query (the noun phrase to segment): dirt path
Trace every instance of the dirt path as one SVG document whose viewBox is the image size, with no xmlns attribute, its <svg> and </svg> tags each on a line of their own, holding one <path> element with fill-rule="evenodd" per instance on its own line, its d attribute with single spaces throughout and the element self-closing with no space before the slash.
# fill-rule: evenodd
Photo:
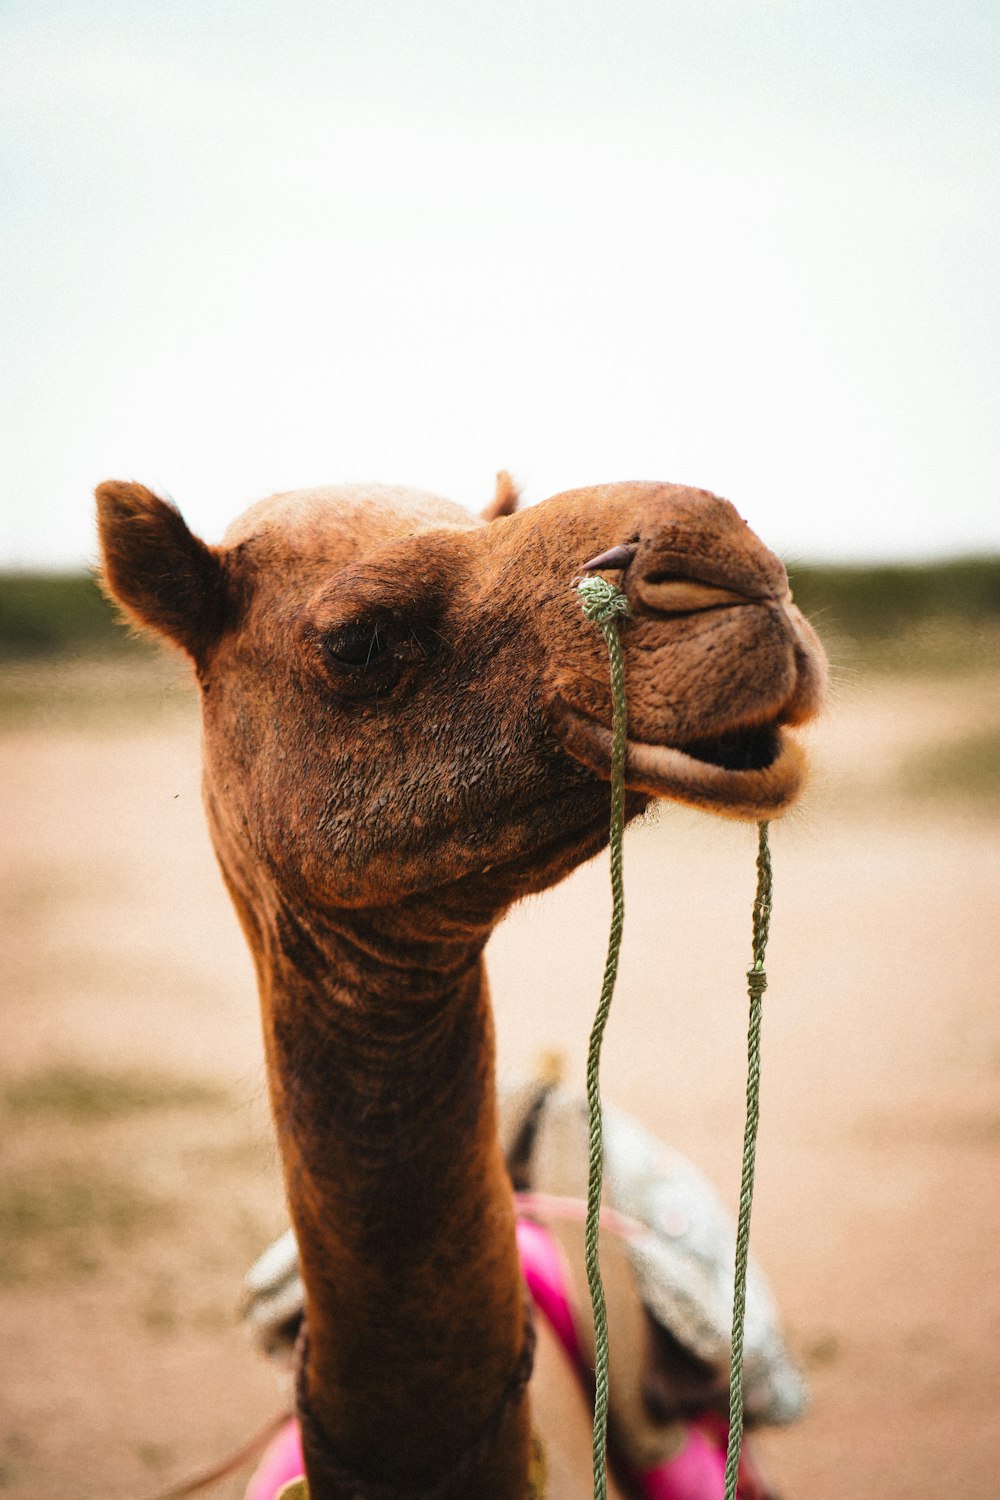
<svg viewBox="0 0 1000 1500">
<path fill-rule="evenodd" d="M 284 1219 L 265 1103 L 251 969 L 207 846 L 197 795 L 197 726 L 185 705 L 149 723 L 120 713 L 104 727 L 58 715 L 47 728 L 23 724 L 0 737 L 5 833 L 2 860 L 4 1050 L 0 1064 L 0 1492 L 22 1500 L 135 1500 L 235 1446 L 283 1400 L 271 1374 L 247 1350 L 232 1315 L 242 1270 Z M 995 687 L 962 678 L 946 684 L 869 684 L 846 691 L 822 737 L 815 795 L 774 837 L 777 896 L 766 1003 L 763 1118 L 754 1244 L 778 1292 L 793 1345 L 809 1370 L 814 1403 L 801 1425 L 767 1440 L 772 1470 L 792 1500 L 959 1500 L 993 1494 L 1000 1429 L 1000 1044 L 997 811 L 946 799 L 912 803 L 892 793 L 906 755 L 1000 717 Z M 629 836 L 626 954 L 606 1051 L 606 1092 L 703 1165 L 730 1203 L 735 1199 L 742 1123 L 744 992 L 753 879 L 753 831 L 672 811 Z M 602 862 L 513 914 L 492 945 L 492 974 L 504 1066 L 522 1071 L 555 1045 L 578 1077 L 601 965 L 608 903 Z"/>
</svg>

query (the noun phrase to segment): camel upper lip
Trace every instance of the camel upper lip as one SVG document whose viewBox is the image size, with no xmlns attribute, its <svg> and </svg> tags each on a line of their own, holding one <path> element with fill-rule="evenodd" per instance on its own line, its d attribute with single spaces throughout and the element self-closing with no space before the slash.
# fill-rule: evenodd
<svg viewBox="0 0 1000 1500">
<path fill-rule="evenodd" d="M 778 814 L 794 801 L 804 782 L 805 760 L 802 749 L 776 718 L 732 727 L 721 733 L 673 744 L 627 740 L 625 782 L 630 790 L 674 800 L 738 817 L 757 818 Z M 554 704 L 554 727 L 566 751 L 601 775 L 610 775 L 612 737 L 610 728 L 560 697 Z"/>
</svg>

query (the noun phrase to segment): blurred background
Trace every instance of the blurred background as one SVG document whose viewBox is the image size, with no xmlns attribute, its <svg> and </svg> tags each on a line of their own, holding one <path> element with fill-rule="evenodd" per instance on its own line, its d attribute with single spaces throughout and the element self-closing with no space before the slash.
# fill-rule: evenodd
<svg viewBox="0 0 1000 1500">
<path fill-rule="evenodd" d="M 824 635 L 834 666 L 830 711 L 812 735 L 814 778 L 804 804 L 774 831 L 776 907 L 768 969 L 763 1116 L 754 1239 L 814 1393 L 806 1419 L 766 1442 L 771 1471 L 790 1500 L 924 1500 L 990 1493 L 1000 1432 L 998 883 L 1000 866 L 1000 444 L 997 318 L 1000 13 L 989 3 L 665 0 L 307 4 L 6 2 L 0 14 L 3 241 L 0 472 L 0 723 L 4 1044 L 0 1061 L 0 1491 L 13 1497 L 143 1497 L 236 1447 L 283 1399 L 235 1325 L 242 1270 L 285 1219 L 266 1106 L 250 963 L 214 868 L 199 810 L 197 703 L 183 666 L 119 630 L 93 583 L 92 486 L 105 476 L 134 477 L 173 497 L 208 541 L 259 495 L 307 484 L 372 479 L 432 488 L 479 510 L 504 465 L 532 502 L 573 485 L 628 478 L 676 479 L 725 493 L 789 565 L 796 597 Z M 738 1197 L 753 831 L 668 809 L 630 834 L 626 955 L 606 1055 L 606 1091 L 706 1169 L 730 1205 Z M 604 862 L 513 914 L 491 946 L 502 1062 L 521 1072 L 554 1046 L 579 1078 L 609 912 Z"/>
</svg>

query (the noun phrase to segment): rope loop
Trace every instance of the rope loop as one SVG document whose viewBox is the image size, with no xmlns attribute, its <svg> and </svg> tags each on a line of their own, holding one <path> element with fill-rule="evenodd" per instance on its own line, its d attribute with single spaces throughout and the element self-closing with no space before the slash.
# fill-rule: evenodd
<svg viewBox="0 0 1000 1500">
<path fill-rule="evenodd" d="M 751 967 L 747 972 L 747 984 L 749 997 L 752 1001 L 761 999 L 767 988 L 767 976 L 763 968 Z"/>
<path fill-rule="evenodd" d="M 583 612 L 587 620 L 595 624 L 602 626 L 620 616 L 628 616 L 632 611 L 626 595 L 606 580 L 595 575 L 583 579 L 577 586 Z"/>
</svg>

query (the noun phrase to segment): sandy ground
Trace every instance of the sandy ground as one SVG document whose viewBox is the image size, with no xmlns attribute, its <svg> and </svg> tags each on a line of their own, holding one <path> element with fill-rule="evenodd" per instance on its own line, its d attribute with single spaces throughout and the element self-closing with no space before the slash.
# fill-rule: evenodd
<svg viewBox="0 0 1000 1500">
<path fill-rule="evenodd" d="M 277 1166 L 269 1137 L 251 969 L 203 833 L 197 783 L 197 727 L 187 699 L 128 709 L 84 679 L 46 722 L 19 714 L 0 737 L 3 809 L 0 1118 L 0 1491 L 18 1500 L 138 1500 L 238 1446 L 282 1401 L 272 1373 L 247 1348 L 233 1311 L 245 1265 L 284 1222 Z M 753 1244 L 777 1291 L 792 1345 L 808 1371 L 814 1400 L 801 1424 L 765 1440 L 771 1469 L 789 1500 L 958 1500 L 995 1494 L 1000 1427 L 1000 940 L 997 915 L 1000 811 L 952 797 L 906 799 L 897 789 L 908 756 L 1000 718 L 996 685 L 970 676 L 937 683 L 860 681 L 843 690 L 816 738 L 814 788 L 803 807 L 773 832 L 776 892 L 765 1016 L 764 1096 Z M 753 831 L 670 809 L 629 835 L 626 953 L 606 1048 L 605 1091 L 698 1162 L 734 1204 L 742 1130 L 746 969 L 754 855 Z M 503 1066 L 523 1072 L 545 1048 L 558 1047 L 578 1077 L 598 986 L 609 907 L 601 860 L 510 917 L 491 947 Z M 214 1493 L 238 1497 L 245 1480 L 231 1480 Z"/>
</svg>

